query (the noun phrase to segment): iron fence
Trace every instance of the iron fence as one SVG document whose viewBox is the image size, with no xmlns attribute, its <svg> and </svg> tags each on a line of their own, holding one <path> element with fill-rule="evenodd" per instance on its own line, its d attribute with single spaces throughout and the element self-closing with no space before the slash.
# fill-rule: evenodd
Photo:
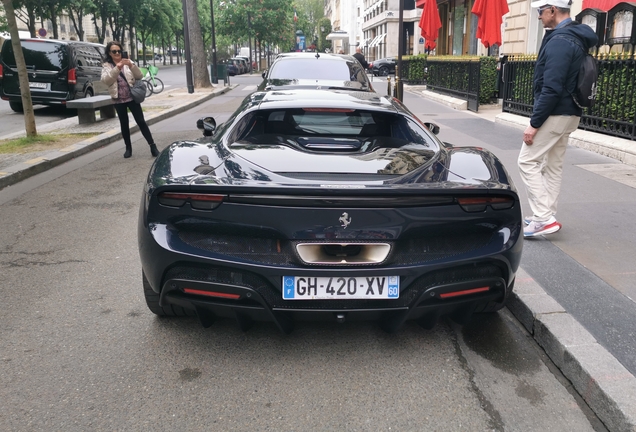
<svg viewBox="0 0 636 432">
<path fill-rule="evenodd" d="M 469 110 L 478 112 L 480 92 L 480 61 L 442 60 L 436 60 L 429 57 L 427 61 L 427 89 L 440 93 L 445 94 L 467 100 Z"/>
<path fill-rule="evenodd" d="M 604 55 L 598 56 L 599 75 L 597 83 L 597 99 L 594 107 L 585 109 L 578 128 L 636 141 L 636 60 L 634 56 L 626 53 L 622 54 Z M 534 99 L 532 79 L 536 60 L 536 56 L 510 56 L 502 60 L 504 70 L 503 77 L 503 102 L 502 111 L 529 117 L 532 115 Z"/>
</svg>

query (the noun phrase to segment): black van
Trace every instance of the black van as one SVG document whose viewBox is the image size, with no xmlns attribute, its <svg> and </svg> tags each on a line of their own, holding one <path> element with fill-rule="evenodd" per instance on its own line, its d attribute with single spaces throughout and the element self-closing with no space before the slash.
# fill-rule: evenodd
<svg viewBox="0 0 636 432">
<path fill-rule="evenodd" d="M 101 45 L 86 42 L 43 39 L 21 39 L 21 43 L 28 73 L 31 93 L 33 104 L 56 105 L 65 105 L 67 101 L 102 94 L 108 94 L 108 87 L 101 82 L 101 73 L 105 47 Z M 17 68 L 11 40 L 7 38 L 2 45 L 0 52 L 0 98 L 9 101 L 10 107 L 18 113 L 23 111 Z"/>
</svg>

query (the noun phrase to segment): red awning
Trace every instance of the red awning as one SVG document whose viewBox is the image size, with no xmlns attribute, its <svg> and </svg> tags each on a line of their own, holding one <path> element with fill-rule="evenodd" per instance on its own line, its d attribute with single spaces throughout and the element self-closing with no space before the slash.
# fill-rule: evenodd
<svg viewBox="0 0 636 432">
<path fill-rule="evenodd" d="M 421 18 L 418 26 L 421 28 L 421 34 L 425 41 L 425 49 L 430 50 L 436 48 L 436 41 L 439 35 L 439 29 L 442 27 L 436 0 L 425 0 L 426 2 L 423 9 Z"/>
<path fill-rule="evenodd" d="M 483 45 L 487 48 L 496 44 L 500 46 L 502 42 L 501 33 L 502 16 L 509 12 L 508 4 L 506 0 L 476 0 L 472 9 L 472 13 L 478 17 L 478 25 L 476 33 L 476 37 L 480 39 Z"/>
<path fill-rule="evenodd" d="M 582 9 L 592 8 L 599 9 L 603 11 L 608 11 L 619 3 L 624 2 L 621 0 L 583 0 Z"/>
</svg>

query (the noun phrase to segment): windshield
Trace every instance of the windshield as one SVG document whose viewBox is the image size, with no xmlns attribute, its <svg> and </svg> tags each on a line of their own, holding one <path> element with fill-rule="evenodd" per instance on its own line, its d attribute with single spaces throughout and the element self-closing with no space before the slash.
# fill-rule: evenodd
<svg viewBox="0 0 636 432">
<path fill-rule="evenodd" d="M 68 55 L 67 45 L 63 44 L 49 42 L 29 41 L 21 41 L 27 69 L 39 70 L 60 71 L 66 67 L 68 63 L 67 59 Z M 12 44 L 8 41 L 4 45 L 4 49 L 2 55 L 3 61 L 9 66 L 15 68 L 16 64 Z"/>
</svg>

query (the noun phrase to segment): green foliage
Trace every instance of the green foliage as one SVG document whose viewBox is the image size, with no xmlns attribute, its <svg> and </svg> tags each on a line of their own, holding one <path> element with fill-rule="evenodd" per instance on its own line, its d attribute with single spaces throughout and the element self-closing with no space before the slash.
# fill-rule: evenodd
<svg viewBox="0 0 636 432">
<path fill-rule="evenodd" d="M 428 68 L 428 74 L 427 79 L 430 84 L 441 87 L 461 91 L 467 91 L 469 87 L 469 69 L 457 62 L 479 62 L 480 79 L 479 86 L 479 104 L 486 104 L 491 103 L 495 95 L 497 75 L 497 58 L 486 56 L 437 56 L 430 57 L 424 61 Z M 409 79 L 414 80 L 417 76 L 409 70 Z"/>
<path fill-rule="evenodd" d="M 7 22 L 3 5 L 0 2 L 0 32 L 7 32 L 9 31 L 8 24 Z"/>
<path fill-rule="evenodd" d="M 628 123 L 633 125 L 636 117 L 636 72 L 633 65 L 633 60 L 621 60 L 619 56 L 615 53 L 611 53 L 609 59 L 604 61 L 600 62 L 599 75 L 597 82 L 597 100 L 593 108 L 588 110 L 588 114 L 597 117 L 605 118 Z"/>
<path fill-rule="evenodd" d="M 425 82 L 427 73 L 427 54 L 420 54 L 415 56 L 403 56 L 403 63 L 406 67 L 405 70 L 407 74 L 406 79 L 407 82 L 413 84 L 420 84 Z"/>
<path fill-rule="evenodd" d="M 497 76 L 497 66 L 498 58 L 487 56 L 483 56 L 479 58 L 480 60 L 480 85 L 479 104 L 488 104 L 492 102 L 495 96 Z"/>
</svg>

